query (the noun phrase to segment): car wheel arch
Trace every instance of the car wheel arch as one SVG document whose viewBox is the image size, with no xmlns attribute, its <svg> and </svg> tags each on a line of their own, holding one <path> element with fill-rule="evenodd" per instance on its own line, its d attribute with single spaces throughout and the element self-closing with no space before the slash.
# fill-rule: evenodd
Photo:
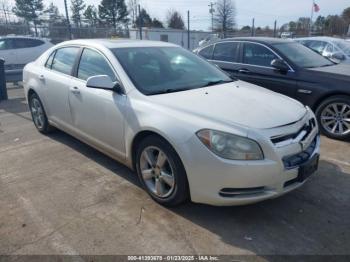
<svg viewBox="0 0 350 262">
<path fill-rule="evenodd" d="M 157 136 L 169 144 L 175 151 L 181 160 L 182 164 L 183 162 L 181 155 L 178 152 L 178 151 L 172 142 L 163 135 L 162 135 L 158 132 L 151 130 L 142 130 L 136 134 L 132 140 L 130 147 L 131 164 L 131 168 L 132 166 L 133 170 L 136 170 L 136 159 L 137 147 L 142 140 L 149 136 L 153 136 L 151 135 Z"/>
<path fill-rule="evenodd" d="M 316 101 L 311 107 L 314 112 L 316 112 L 317 109 L 325 100 L 335 96 L 345 96 L 350 97 L 350 94 L 345 92 L 330 92 L 332 93 L 328 93 L 318 98 Z"/>
</svg>

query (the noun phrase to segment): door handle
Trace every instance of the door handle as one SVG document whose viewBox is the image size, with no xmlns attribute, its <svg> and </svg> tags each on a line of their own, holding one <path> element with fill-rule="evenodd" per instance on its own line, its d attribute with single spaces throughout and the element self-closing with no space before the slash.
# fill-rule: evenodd
<svg viewBox="0 0 350 262">
<path fill-rule="evenodd" d="M 80 94 L 80 91 L 78 87 L 73 87 L 70 89 L 71 93 L 76 94 Z"/>
<path fill-rule="evenodd" d="M 248 74 L 251 72 L 247 69 L 239 69 L 238 72 L 244 74 Z"/>
<path fill-rule="evenodd" d="M 45 79 L 44 75 L 40 75 L 39 78 L 39 80 L 43 80 L 41 81 L 45 80 Z"/>
</svg>

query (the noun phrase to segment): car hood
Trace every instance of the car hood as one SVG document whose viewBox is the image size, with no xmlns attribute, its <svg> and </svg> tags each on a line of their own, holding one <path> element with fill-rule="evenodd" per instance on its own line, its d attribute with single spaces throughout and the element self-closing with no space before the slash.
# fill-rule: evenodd
<svg viewBox="0 0 350 262">
<path fill-rule="evenodd" d="M 196 115 L 211 121 L 224 123 L 229 125 L 233 124 L 251 128 L 263 129 L 286 125 L 300 120 L 306 114 L 306 108 L 300 103 L 292 99 L 282 95 L 254 85 L 241 81 L 237 81 L 231 83 L 180 92 L 165 94 L 151 96 L 151 102 L 169 109 L 173 109 L 188 114 Z"/>
<path fill-rule="evenodd" d="M 306 69 L 313 72 L 317 72 L 322 74 L 323 76 L 331 78 L 336 78 L 340 80 L 350 80 L 350 64 L 342 63 L 336 65 L 323 67 Z"/>
</svg>

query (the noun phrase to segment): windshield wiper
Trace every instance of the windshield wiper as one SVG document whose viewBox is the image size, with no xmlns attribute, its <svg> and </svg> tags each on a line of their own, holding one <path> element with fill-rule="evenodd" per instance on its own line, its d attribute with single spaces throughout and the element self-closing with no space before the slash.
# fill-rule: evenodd
<svg viewBox="0 0 350 262">
<path fill-rule="evenodd" d="M 219 80 L 215 81 L 210 81 L 208 82 L 204 85 L 201 87 L 207 87 L 216 85 L 220 84 L 233 82 L 233 80 Z"/>
</svg>

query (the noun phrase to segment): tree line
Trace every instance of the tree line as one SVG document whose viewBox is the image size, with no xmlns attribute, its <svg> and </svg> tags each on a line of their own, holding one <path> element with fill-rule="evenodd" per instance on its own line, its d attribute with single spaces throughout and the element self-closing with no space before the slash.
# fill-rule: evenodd
<svg viewBox="0 0 350 262">
<path fill-rule="evenodd" d="M 142 27 L 162 28 L 185 29 L 185 24 L 181 13 L 173 9 L 169 9 L 166 19 L 166 25 L 155 17 L 152 18 L 145 8 L 138 9 L 139 4 L 137 0 L 131 0 L 127 3 L 123 0 L 102 0 L 97 6 L 93 5 L 88 5 L 82 0 L 70 0 L 69 11 L 69 19 L 74 27 L 78 28 L 90 26 L 93 27 L 113 27 L 116 33 L 118 29 L 127 29 L 131 26 L 133 28 L 144 26 Z M 61 14 L 57 6 L 52 1 L 46 8 L 42 0 L 15 0 L 15 5 L 12 10 L 15 15 L 24 20 L 26 24 L 33 25 L 36 35 L 38 35 L 38 25 L 44 25 L 50 27 L 67 26 L 68 21 L 65 15 Z"/>
<path fill-rule="evenodd" d="M 350 26 L 350 7 L 344 9 L 341 15 L 318 16 L 312 24 L 310 18 L 306 17 L 302 17 L 295 21 L 291 21 L 283 25 L 280 30 L 283 31 L 288 31 L 293 32 L 297 35 L 307 35 L 310 30 L 310 25 L 311 27 L 312 34 L 317 35 L 341 36 L 345 35 L 349 32 Z"/>
</svg>

